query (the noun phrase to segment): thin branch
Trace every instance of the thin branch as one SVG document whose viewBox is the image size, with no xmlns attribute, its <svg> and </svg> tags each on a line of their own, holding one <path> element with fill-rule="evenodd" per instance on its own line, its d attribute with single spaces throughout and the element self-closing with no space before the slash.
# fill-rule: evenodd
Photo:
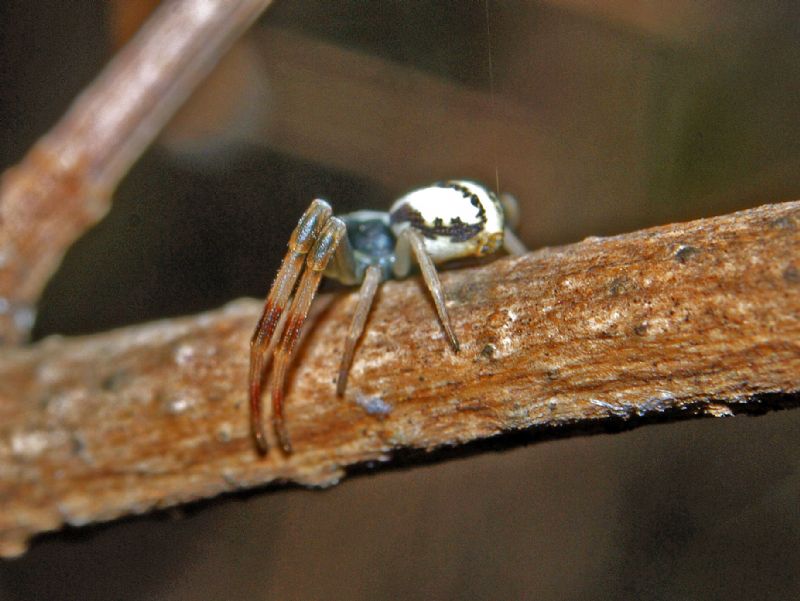
<svg viewBox="0 0 800 601">
<path fill-rule="evenodd" d="M 133 40 L 116 57 L 76 101 L 55 128 L 40 140 L 19 164 L 5 172 L 0 183 L 0 343 L 15 344 L 25 340 L 33 323 L 34 308 L 42 289 L 72 242 L 101 218 L 109 209 L 111 196 L 118 183 L 173 113 L 241 32 L 269 5 L 271 0 L 173 0 L 160 7 Z"/>
<path fill-rule="evenodd" d="M 639 424 L 653 416 L 724 415 L 761 409 L 764 395 L 780 394 L 787 405 L 800 402 L 800 202 L 762 207 L 736 214 L 540 251 L 442 275 L 463 349 L 457 356 L 449 347 L 419 281 L 385 283 L 356 354 L 345 400 L 336 398 L 334 378 L 356 295 L 330 296 L 320 304 L 289 381 L 286 412 L 296 452 L 288 458 L 275 448 L 264 459 L 256 453 L 248 430 L 246 392 L 248 340 L 261 304 L 241 300 L 215 312 L 75 339 L 51 338 L 26 349 L 4 351 L 0 364 L 0 555 L 23 553 L 30 536 L 68 524 L 81 525 L 281 480 L 322 487 L 339 482 L 349 465 L 389 461 L 397 448 L 428 449 L 483 439 L 514 430 L 577 432 L 592 424 L 600 428 Z"/>
</svg>

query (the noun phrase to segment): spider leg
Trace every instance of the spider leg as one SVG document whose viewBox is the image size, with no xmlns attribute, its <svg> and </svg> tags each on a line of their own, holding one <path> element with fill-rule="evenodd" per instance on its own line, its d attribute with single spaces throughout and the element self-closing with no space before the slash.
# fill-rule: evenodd
<svg viewBox="0 0 800 601">
<path fill-rule="evenodd" d="M 349 372 L 356 344 L 362 333 L 373 301 L 378 287 L 382 279 L 382 269 L 377 265 L 371 265 L 366 269 L 359 293 L 358 302 L 350 325 L 340 366 L 337 384 L 337 396 L 344 396 Z"/>
<path fill-rule="evenodd" d="M 283 412 L 284 382 L 287 370 L 291 360 L 294 348 L 327 264 L 334 254 L 341 239 L 346 233 L 346 227 L 343 221 L 336 217 L 330 217 L 309 254 L 306 263 L 306 268 L 288 312 L 287 326 L 274 356 L 272 387 L 272 423 L 280 444 L 285 453 L 290 454 L 292 449 L 288 433 L 285 427 Z"/>
<path fill-rule="evenodd" d="M 515 230 L 519 226 L 520 213 L 518 200 L 512 195 L 508 193 L 501 193 L 499 199 L 502 206 L 506 225 Z"/>
<path fill-rule="evenodd" d="M 302 216 L 291 236 L 288 245 L 289 249 L 283 261 L 265 302 L 264 309 L 250 342 L 249 397 L 250 406 L 251 428 L 259 450 L 263 453 L 267 453 L 268 447 L 263 427 L 261 395 L 264 373 L 273 349 L 282 332 L 285 321 L 284 311 L 301 270 L 306 256 L 332 213 L 331 207 L 324 201 L 315 199 Z"/>
<path fill-rule="evenodd" d="M 505 250 L 509 255 L 518 256 L 525 254 L 528 250 L 524 243 L 513 232 L 508 226 L 504 230 L 503 246 Z"/>
<path fill-rule="evenodd" d="M 430 256 L 427 252 L 422 234 L 412 227 L 408 227 L 399 235 L 395 253 L 396 257 L 395 274 L 399 277 L 407 276 L 410 266 L 409 256 L 410 250 L 414 253 L 427 286 L 431 293 L 440 320 L 448 338 L 455 352 L 459 352 L 460 346 L 454 331 L 445 304 L 445 295 L 434 264 Z"/>
<path fill-rule="evenodd" d="M 356 262 L 353 249 L 346 234 L 340 240 L 338 245 L 334 253 L 326 267 L 323 275 L 336 280 L 345 285 L 349 286 L 360 283 L 361 279 L 357 271 Z"/>
</svg>

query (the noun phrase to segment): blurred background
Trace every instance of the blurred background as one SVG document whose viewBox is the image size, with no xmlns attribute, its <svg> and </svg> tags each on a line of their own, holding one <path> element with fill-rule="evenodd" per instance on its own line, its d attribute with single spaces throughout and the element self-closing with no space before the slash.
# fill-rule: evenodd
<svg viewBox="0 0 800 601">
<path fill-rule="evenodd" d="M 78 334 L 216 307 L 237 297 L 265 295 L 297 217 L 315 195 L 329 199 L 339 213 L 361 208 L 386 208 L 404 190 L 442 178 L 472 177 L 514 194 L 521 202 L 521 237 L 531 247 L 554 245 L 800 197 L 800 6 L 792 0 L 638 2 L 634 0 L 452 1 L 279 0 L 231 52 L 122 183 L 110 214 L 72 248 L 41 302 L 35 335 Z M 328 491 L 276 488 L 117 523 L 44 536 L 20 559 L 0 563 L 0 599 L 165 599 L 787 599 L 800 597 L 800 411 L 786 411 L 755 418 L 690 421 L 607 435 L 526 444 L 466 458 L 354 477 Z M 66 2 L 0 1 L 0 167 L 10 167 L 43 134 L 135 29 L 155 2 L 76 0 Z"/>
</svg>

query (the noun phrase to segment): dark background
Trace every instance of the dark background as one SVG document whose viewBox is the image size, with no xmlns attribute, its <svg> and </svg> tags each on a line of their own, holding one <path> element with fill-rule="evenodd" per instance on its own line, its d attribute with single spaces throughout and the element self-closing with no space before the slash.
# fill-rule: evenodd
<svg viewBox="0 0 800 601">
<path fill-rule="evenodd" d="M 519 234 L 533 248 L 800 197 L 800 9 L 794 0 L 643 3 L 632 0 L 517 2 L 385 2 L 278 0 L 154 146 L 123 181 L 110 214 L 71 249 L 40 304 L 35 336 L 83 333 L 211 308 L 243 295 L 264 296 L 297 216 L 314 196 L 325 196 L 340 213 L 357 208 L 385 208 L 403 190 L 443 177 L 473 176 L 517 195 L 523 218 Z M 760 417 L 680 422 L 616 434 L 531 443 L 497 452 L 352 478 L 328 491 L 276 489 L 194 505 L 186 509 L 41 537 L 23 558 L 0 563 L 0 599 L 625 599 L 787 599 L 800 597 L 800 412 L 786 411 Z M 133 28 L 143 2 L 32 2 L 0 1 L 0 167 L 11 166 L 57 119 Z"/>
</svg>

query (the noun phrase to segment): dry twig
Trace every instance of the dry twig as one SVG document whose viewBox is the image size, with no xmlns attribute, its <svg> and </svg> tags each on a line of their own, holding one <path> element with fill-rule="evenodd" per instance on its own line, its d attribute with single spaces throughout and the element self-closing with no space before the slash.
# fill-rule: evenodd
<svg viewBox="0 0 800 601">
<path fill-rule="evenodd" d="M 18 343 L 25 340 L 33 323 L 33 309 L 46 282 L 57 267 L 70 244 L 108 211 L 111 196 L 119 181 L 191 91 L 241 32 L 270 4 L 270 0 L 175 0 L 165 3 L 88 89 L 80 96 L 55 128 L 39 141 L 20 164 L 4 173 L 0 185 L 0 343 Z"/>
<path fill-rule="evenodd" d="M 30 536 L 68 524 L 80 525 L 282 480 L 323 487 L 337 482 L 349 465 L 390 460 L 393 449 L 427 449 L 477 440 L 518 429 L 577 431 L 587 426 L 634 425 L 652 416 L 725 415 L 762 408 L 765 396 L 779 394 L 784 404 L 797 404 L 800 385 L 800 201 L 758 208 L 729 216 L 664 227 L 500 260 L 482 267 L 447 273 L 443 276 L 463 351 L 456 356 L 448 347 L 426 295 L 416 280 L 385 284 L 356 355 L 346 400 L 336 399 L 333 379 L 355 296 L 330 297 L 315 319 L 288 385 L 287 415 L 296 453 L 288 458 L 275 449 L 264 459 L 256 455 L 247 427 L 246 381 L 248 341 L 260 304 L 242 300 L 216 312 L 70 340 L 53 337 L 28 349 L 4 351 L 0 365 L 0 555 L 22 553 Z"/>
</svg>

